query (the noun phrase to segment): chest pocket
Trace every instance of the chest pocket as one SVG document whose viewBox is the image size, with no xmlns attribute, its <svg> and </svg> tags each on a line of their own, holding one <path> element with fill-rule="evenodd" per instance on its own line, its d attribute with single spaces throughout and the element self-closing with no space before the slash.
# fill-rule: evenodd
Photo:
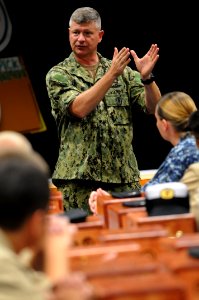
<svg viewBox="0 0 199 300">
<path fill-rule="evenodd" d="M 115 125 L 126 125 L 130 123 L 131 112 L 130 114 L 131 107 L 130 109 L 128 98 L 119 98 L 106 97 L 105 102 L 105 103 L 107 110 L 109 121 L 113 123 Z"/>
</svg>

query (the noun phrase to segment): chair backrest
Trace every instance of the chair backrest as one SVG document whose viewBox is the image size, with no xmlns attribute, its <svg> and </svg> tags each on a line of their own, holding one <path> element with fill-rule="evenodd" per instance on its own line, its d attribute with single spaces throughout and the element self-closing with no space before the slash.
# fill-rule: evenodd
<svg viewBox="0 0 199 300">
<path fill-rule="evenodd" d="M 178 277 L 171 273 L 167 272 L 163 272 L 159 272 L 143 273 L 131 275 L 129 274 L 125 276 L 120 275 L 116 276 L 97 276 L 89 278 L 89 282 L 91 283 L 94 288 L 97 299 L 104 300 L 124 300 L 128 300 L 132 299 L 139 300 L 147 300 L 152 299 L 161 300 L 165 300 L 169 299 L 174 300 L 188 300 L 187 295 L 187 291 L 184 284 L 183 280 L 178 279 Z"/>
<path fill-rule="evenodd" d="M 107 228 L 109 227 L 109 223 L 108 210 L 109 205 L 117 203 L 130 202 L 130 201 L 143 200 L 146 198 L 143 196 L 132 198 L 114 198 L 110 195 L 108 195 L 104 196 L 98 197 L 97 204 L 97 208 L 98 214 L 102 216 L 104 219 L 104 223 Z"/>
<path fill-rule="evenodd" d="M 124 223 L 124 218 L 126 214 L 131 213 L 131 212 L 136 214 L 137 213 L 141 214 L 142 212 L 143 216 L 147 215 L 146 208 L 144 207 L 133 207 L 123 206 L 123 203 L 119 202 L 121 203 L 117 203 L 111 204 L 107 206 L 108 224 L 108 228 L 111 229 L 115 229 L 122 228 Z"/>
<path fill-rule="evenodd" d="M 99 238 L 100 243 L 113 244 L 137 243 L 142 247 L 142 249 L 146 248 L 150 249 L 152 244 L 157 245 L 161 242 L 161 238 L 165 238 L 168 237 L 168 231 L 161 226 L 158 225 L 153 227 L 153 228 L 149 226 L 148 228 L 146 227 L 142 228 L 142 227 L 127 230 L 127 229 L 110 230 L 110 229 L 100 231 Z"/>
<path fill-rule="evenodd" d="M 134 227 L 141 227 L 148 226 L 161 225 L 166 229 L 168 230 L 168 235 L 171 237 L 179 237 L 186 233 L 192 233 L 197 231 L 196 224 L 195 216 L 191 213 L 183 214 L 169 215 L 155 216 L 151 216 L 139 217 L 138 215 L 137 219 L 134 214 L 129 213 L 126 217 L 128 219 L 126 222 L 126 226 L 131 228 Z"/>
<path fill-rule="evenodd" d="M 62 213 L 64 212 L 63 203 L 63 196 L 62 192 L 56 189 L 57 188 L 53 188 L 51 189 L 50 190 L 50 195 L 48 211 L 49 214 L 57 214 Z"/>
</svg>

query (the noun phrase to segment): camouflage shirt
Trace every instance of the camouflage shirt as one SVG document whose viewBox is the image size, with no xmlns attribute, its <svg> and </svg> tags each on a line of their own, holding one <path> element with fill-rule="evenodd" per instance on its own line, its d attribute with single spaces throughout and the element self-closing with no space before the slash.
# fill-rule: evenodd
<svg viewBox="0 0 199 300">
<path fill-rule="evenodd" d="M 117 78 L 106 94 L 104 98 L 90 114 L 82 119 L 76 118 L 69 113 L 69 105 L 79 94 L 93 86 L 110 68 L 111 61 L 103 57 L 98 53 L 100 60 L 96 73 L 95 79 L 93 79 L 85 68 L 76 62 L 72 52 L 69 57 L 50 69 L 46 76 L 47 91 L 51 102 L 52 113 L 56 122 L 60 139 L 60 144 L 59 155 L 52 178 L 69 180 L 74 179 L 91 180 L 112 183 L 127 183 L 139 181 L 139 172 L 132 145 L 133 135 L 133 125 L 132 114 L 133 104 L 136 103 L 146 112 L 144 87 L 140 80 L 140 73 L 127 66 L 122 75 Z"/>
</svg>

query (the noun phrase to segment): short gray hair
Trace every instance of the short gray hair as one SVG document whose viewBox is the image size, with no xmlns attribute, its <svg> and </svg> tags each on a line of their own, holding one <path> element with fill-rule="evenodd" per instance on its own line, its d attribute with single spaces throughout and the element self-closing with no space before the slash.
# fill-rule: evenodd
<svg viewBox="0 0 199 300">
<path fill-rule="evenodd" d="M 90 7 L 83 7 L 76 9 L 72 14 L 69 21 L 69 27 L 70 27 L 72 22 L 74 22 L 78 24 L 93 22 L 95 22 L 96 26 L 100 31 L 101 29 L 101 18 L 98 12 L 94 9 Z"/>
</svg>

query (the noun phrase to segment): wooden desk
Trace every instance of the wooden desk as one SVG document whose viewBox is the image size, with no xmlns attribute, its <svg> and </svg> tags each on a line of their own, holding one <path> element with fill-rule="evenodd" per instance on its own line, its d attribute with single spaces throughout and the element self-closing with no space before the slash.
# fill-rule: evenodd
<svg viewBox="0 0 199 300">
<path fill-rule="evenodd" d="M 115 229 L 124 227 L 124 218 L 125 214 L 130 213 L 132 213 L 131 212 L 140 216 L 144 216 L 147 215 L 145 207 L 127 207 L 123 206 L 122 202 L 118 202 L 120 203 L 109 204 L 107 207 L 108 223 L 108 227 L 111 229 Z"/>
<path fill-rule="evenodd" d="M 123 199 L 114 198 L 110 195 L 106 195 L 108 196 L 98 197 L 97 206 L 97 210 L 99 215 L 103 216 L 105 225 L 108 229 L 109 227 L 108 210 L 108 206 L 112 204 L 125 202 L 139 200 L 144 200 L 145 198 L 144 196 L 140 197 L 130 198 L 121 198 Z"/>
<path fill-rule="evenodd" d="M 196 246 L 199 247 L 199 232 L 189 233 L 185 234 L 177 239 L 175 239 L 174 244 L 173 246 L 177 249 L 179 250 L 182 249 L 187 249 L 188 247 L 192 247 Z"/>
<path fill-rule="evenodd" d="M 169 215 L 159 216 L 144 216 L 146 217 L 139 216 L 135 216 L 135 214 L 131 213 L 125 215 L 125 227 L 128 228 L 142 227 L 146 226 L 161 225 L 168 230 L 169 236 L 172 237 L 179 237 L 186 233 L 192 233 L 196 232 L 196 221 L 194 216 L 192 213 L 182 214 Z"/>
<path fill-rule="evenodd" d="M 170 244 L 165 242 L 164 239 L 168 239 L 168 231 L 163 228 L 164 227 L 158 226 L 152 228 L 151 227 L 147 228 L 139 228 L 128 230 L 124 229 L 112 230 L 102 230 L 99 234 L 99 240 L 101 244 L 109 244 L 113 245 L 122 244 L 124 245 L 128 243 L 138 243 L 141 249 L 145 251 L 151 251 L 152 246 L 158 251 L 165 247 L 167 250 L 169 245 L 170 248 Z"/>
<path fill-rule="evenodd" d="M 96 295 L 95 299 L 98 300 L 147 300 L 151 299 L 160 300 L 192 300 L 187 298 L 187 291 L 184 284 L 184 281 L 179 279 L 171 273 L 167 272 L 154 272 L 152 273 L 143 273 L 134 275 L 122 276 L 105 276 L 95 277 L 89 278 L 89 282 L 93 285 Z"/>
<path fill-rule="evenodd" d="M 106 249 L 110 250 L 102 254 L 97 256 L 87 255 L 79 257 L 70 257 L 70 264 L 72 271 L 79 271 L 83 272 L 88 277 L 98 277 L 107 276 L 107 277 L 111 276 L 126 275 L 144 273 L 148 273 L 157 272 L 161 267 L 161 263 L 158 262 L 150 252 L 149 253 L 140 251 L 118 252 L 113 251 L 112 252 L 113 248 Z"/>
<path fill-rule="evenodd" d="M 98 243 L 99 242 L 98 239 L 100 231 L 104 228 L 104 218 L 103 220 L 102 216 L 97 216 L 93 215 L 87 217 L 85 222 L 76 223 L 77 229 L 73 237 L 74 245 L 74 246 L 85 245 L 93 245 Z"/>
<path fill-rule="evenodd" d="M 188 294 L 187 296 L 187 300 L 195 300 L 199 299 L 199 259 L 191 257 L 188 253 L 187 249 L 181 250 L 180 252 L 177 248 L 175 252 L 163 252 L 159 253 L 158 258 L 158 260 L 167 266 L 168 270 L 170 270 L 173 274 L 184 282 L 184 286 L 185 286 Z"/>
</svg>

